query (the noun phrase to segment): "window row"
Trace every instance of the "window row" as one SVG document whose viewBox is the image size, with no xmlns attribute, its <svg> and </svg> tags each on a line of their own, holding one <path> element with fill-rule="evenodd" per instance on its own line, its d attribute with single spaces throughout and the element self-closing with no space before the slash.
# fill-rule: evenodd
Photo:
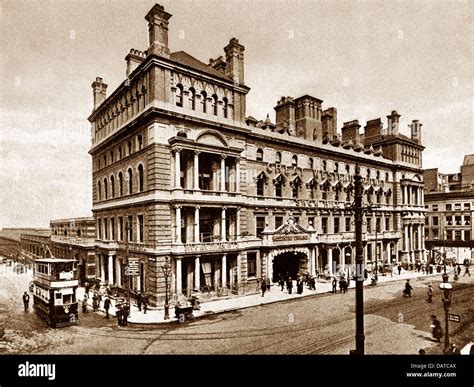
<svg viewBox="0 0 474 387">
<path fill-rule="evenodd" d="M 118 146 L 116 150 L 111 150 L 103 154 L 97 158 L 97 169 L 100 169 L 112 164 L 117 161 L 129 156 L 133 153 L 142 149 L 143 149 L 144 143 L 142 134 L 138 134 L 134 139 L 135 140 L 130 139 L 125 143 Z"/>
<path fill-rule="evenodd" d="M 454 240 L 459 241 L 463 240 L 466 241 L 470 241 L 471 239 L 471 231 L 469 230 L 446 230 L 445 234 L 446 240 Z M 429 239 L 438 240 L 443 240 L 443 237 L 440 237 L 440 230 L 437 228 L 433 228 L 429 229 L 425 229 L 425 237 Z M 464 234 L 464 239 L 463 237 Z"/>
<path fill-rule="evenodd" d="M 109 179 L 105 178 L 97 181 L 97 197 L 99 201 L 123 196 L 126 194 L 130 195 L 134 193 L 134 171 L 129 167 L 126 173 L 119 172 L 117 176 L 117 182 L 114 175 L 111 175 Z M 138 190 L 137 192 L 144 192 L 144 168 L 142 164 L 139 164 L 137 168 L 137 181 L 135 186 Z M 127 191 L 125 194 L 125 187 Z"/>
<path fill-rule="evenodd" d="M 219 113 L 219 105 L 222 105 L 222 116 L 227 119 L 229 115 L 229 101 L 225 96 L 220 102 L 217 94 L 212 94 L 209 98 L 205 90 L 199 93 L 192 87 L 187 90 L 184 89 L 183 85 L 178 84 L 175 89 L 175 103 L 177 107 L 185 107 L 185 97 L 188 100 L 187 107 L 192 110 L 198 110 L 203 113 L 208 113 L 209 106 L 208 101 L 210 99 L 210 113 L 218 117 Z"/>
<path fill-rule="evenodd" d="M 140 214 L 134 217 L 132 216 L 123 216 L 108 218 L 97 218 L 97 239 L 102 240 L 131 241 L 138 242 L 144 242 L 144 215 Z"/>
<path fill-rule="evenodd" d="M 333 162 L 331 170 L 329 170 L 328 164 L 327 160 L 322 160 L 321 165 L 323 171 L 328 172 L 341 173 L 345 172 L 349 174 L 351 170 L 349 163 L 345 165 L 344 172 L 341 165 L 337 162 Z M 365 171 L 365 177 L 368 179 L 375 177 L 375 179 L 380 180 L 383 172 L 381 172 L 378 170 L 372 171 L 369 167 Z M 256 161 L 263 162 L 264 158 L 264 152 L 262 148 L 258 148 L 256 151 Z M 292 155 L 291 162 L 291 167 L 303 167 L 299 161 L 297 155 Z M 314 158 L 309 157 L 307 165 L 304 167 L 314 170 L 316 165 Z M 277 151 L 275 153 L 275 164 L 279 165 L 282 164 L 282 156 L 281 152 Z M 385 181 L 389 181 L 389 173 L 385 171 Z"/>
<path fill-rule="evenodd" d="M 469 211 L 471 208 L 471 203 L 463 203 L 463 207 L 461 203 L 454 203 L 454 207 L 452 203 L 447 203 L 445 206 L 445 210 L 448 211 L 460 211 L 465 210 Z M 439 211 L 441 205 L 437 204 L 433 204 L 432 203 L 431 208 L 432 211 Z M 428 210 L 430 209 L 427 205 Z"/>
</svg>

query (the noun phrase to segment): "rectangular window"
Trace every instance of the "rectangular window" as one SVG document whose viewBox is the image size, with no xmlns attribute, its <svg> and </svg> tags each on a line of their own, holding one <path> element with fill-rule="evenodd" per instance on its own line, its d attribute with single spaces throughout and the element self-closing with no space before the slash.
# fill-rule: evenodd
<svg viewBox="0 0 474 387">
<path fill-rule="evenodd" d="M 471 216 L 467 215 L 465 215 L 464 218 L 464 225 L 471 225 Z"/>
<path fill-rule="evenodd" d="M 247 253 L 247 276 L 250 277 L 256 277 L 257 271 L 257 254 L 253 252 L 254 253 Z"/>
<path fill-rule="evenodd" d="M 452 204 L 446 204 L 446 211 L 452 211 Z"/>
<path fill-rule="evenodd" d="M 104 218 L 104 239 L 107 240 L 109 239 L 108 220 L 107 218 Z"/>
<path fill-rule="evenodd" d="M 456 211 L 460 211 L 461 209 L 461 203 L 455 203 L 455 209 Z"/>
<path fill-rule="evenodd" d="M 99 239 L 100 240 L 102 236 L 101 233 L 101 219 L 97 219 L 97 227 L 96 225 L 97 229 L 96 233 L 97 235 L 97 239 Z"/>
<path fill-rule="evenodd" d="M 311 225 L 314 229 L 315 225 L 315 217 L 309 217 L 307 218 L 308 222 L 308 228 Z"/>
<path fill-rule="evenodd" d="M 439 229 L 435 228 L 437 229 L 433 229 L 432 231 L 433 235 L 433 239 L 438 239 L 439 237 Z"/>
<path fill-rule="evenodd" d="M 367 233 L 371 233 L 372 231 L 372 218 L 368 217 L 367 218 L 366 222 L 367 224 Z"/>
<path fill-rule="evenodd" d="M 265 227 L 265 217 L 256 216 L 256 235 L 259 239 L 260 238 L 262 237 L 261 233 L 264 231 Z"/>
<path fill-rule="evenodd" d="M 328 231 L 327 227 L 328 229 L 327 225 L 328 223 L 328 219 L 327 217 L 323 217 L 321 220 L 321 224 L 322 232 L 323 234 L 327 234 Z"/>
<path fill-rule="evenodd" d="M 438 226 L 439 224 L 439 220 L 438 216 L 433 216 L 432 218 L 432 222 L 433 226 Z"/>
<path fill-rule="evenodd" d="M 143 242 L 144 240 L 144 216 L 142 215 L 138 215 L 137 218 L 137 231 L 138 242 Z"/>
<path fill-rule="evenodd" d="M 118 220 L 118 228 L 117 239 L 118 241 L 122 241 L 123 239 L 123 217 L 119 217 Z"/>
<path fill-rule="evenodd" d="M 390 217 L 386 217 L 385 220 L 385 229 L 386 231 L 390 231 Z"/>
<path fill-rule="evenodd" d="M 456 230 L 455 233 L 455 240 L 458 241 L 462 240 L 462 231 L 460 230 Z"/>
<path fill-rule="evenodd" d="M 278 197 L 282 197 L 282 184 L 280 183 L 276 183 L 275 188 L 275 196 Z"/>
<path fill-rule="evenodd" d="M 127 216 L 128 226 L 128 241 L 132 241 L 133 239 L 133 217 L 131 216 Z"/>
<path fill-rule="evenodd" d="M 275 229 L 278 229 L 283 223 L 283 217 L 281 216 L 276 216 L 275 219 Z"/>
<path fill-rule="evenodd" d="M 446 239 L 449 240 L 453 240 L 453 231 L 451 230 L 447 230 L 446 233 Z"/>
<path fill-rule="evenodd" d="M 452 225 L 452 216 L 446 216 L 446 224 L 448 225 Z"/>
<path fill-rule="evenodd" d="M 336 234 L 340 232 L 340 219 L 338 218 L 334 218 L 334 233 L 336 233 Z"/>
<path fill-rule="evenodd" d="M 346 232 L 350 232 L 351 230 L 351 218 L 347 217 L 345 219 L 345 230 Z"/>
<path fill-rule="evenodd" d="M 111 218 L 110 221 L 111 236 L 111 240 L 115 240 L 115 219 L 113 218 Z"/>
<path fill-rule="evenodd" d="M 381 218 L 376 218 L 376 232 L 379 233 L 381 232 Z"/>
<path fill-rule="evenodd" d="M 466 241 L 470 241 L 471 239 L 471 231 L 469 230 L 464 230 L 464 240 Z"/>
<path fill-rule="evenodd" d="M 438 211 L 438 205 L 437 204 L 433 204 L 432 209 L 432 211 Z"/>
<path fill-rule="evenodd" d="M 464 203 L 464 210 L 470 210 L 470 203 Z"/>
<path fill-rule="evenodd" d="M 455 216 L 455 225 L 461 225 L 461 216 Z"/>
<path fill-rule="evenodd" d="M 429 224 L 429 218 L 427 217 L 425 217 L 425 222 L 424 222 L 427 227 Z"/>
</svg>

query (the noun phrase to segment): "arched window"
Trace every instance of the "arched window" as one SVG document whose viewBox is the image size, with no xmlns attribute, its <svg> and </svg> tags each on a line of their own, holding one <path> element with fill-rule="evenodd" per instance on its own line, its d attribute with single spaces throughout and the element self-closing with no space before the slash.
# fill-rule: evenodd
<svg viewBox="0 0 474 387">
<path fill-rule="evenodd" d="M 104 199 L 106 200 L 108 197 L 108 185 L 107 180 L 105 177 L 103 181 L 104 187 Z"/>
<path fill-rule="evenodd" d="M 123 176 L 122 172 L 119 172 L 118 177 L 118 194 L 119 196 L 123 196 Z"/>
<path fill-rule="evenodd" d="M 263 177 L 260 177 L 257 181 L 257 196 L 264 196 L 264 185 L 265 183 Z"/>
<path fill-rule="evenodd" d="M 111 192 L 111 198 L 114 198 L 115 196 L 115 180 L 113 174 L 110 178 Z"/>
<path fill-rule="evenodd" d="M 376 171 L 376 179 L 379 180 L 380 178 L 380 171 Z"/>
<path fill-rule="evenodd" d="M 292 197 L 294 198 L 298 198 L 299 194 L 299 187 L 297 183 L 295 183 L 297 182 L 293 183 L 291 189 L 292 187 Z"/>
<path fill-rule="evenodd" d="M 139 192 L 143 192 L 144 188 L 144 170 L 143 165 L 140 164 L 138 167 L 139 181 Z"/>
<path fill-rule="evenodd" d="M 215 93 L 212 97 L 212 103 L 213 113 L 216 117 L 218 114 L 218 98 L 216 94 Z"/>
<path fill-rule="evenodd" d="M 101 182 L 99 181 L 98 180 L 97 184 L 98 200 L 102 200 L 102 193 Z"/>
<path fill-rule="evenodd" d="M 122 146 L 119 146 L 118 150 L 119 156 L 119 160 L 122 159 L 123 155 Z"/>
<path fill-rule="evenodd" d="M 193 110 L 197 109 L 196 108 L 196 94 L 195 89 L 191 87 L 189 90 L 189 107 Z"/>
<path fill-rule="evenodd" d="M 131 194 L 133 193 L 133 173 L 131 168 L 129 168 L 127 172 L 128 178 L 128 193 Z"/>
<path fill-rule="evenodd" d="M 259 148 L 258 148 L 256 152 L 256 160 L 259 161 L 263 161 L 263 150 Z"/>
<path fill-rule="evenodd" d="M 314 162 L 313 158 L 309 158 L 309 167 L 310 169 L 314 169 Z"/>
<path fill-rule="evenodd" d="M 366 176 L 368 178 L 370 178 L 370 173 L 371 173 L 370 169 L 367 169 Z"/>
<path fill-rule="evenodd" d="M 129 140 L 127 143 L 127 155 L 131 155 L 132 151 L 132 142 Z"/>
<path fill-rule="evenodd" d="M 327 161 L 325 160 L 324 159 L 322 165 L 323 163 L 323 170 L 326 171 L 327 171 Z"/>
<path fill-rule="evenodd" d="M 143 137 L 140 133 L 138 136 L 137 134 L 137 150 L 141 150 L 143 146 Z"/>
<path fill-rule="evenodd" d="M 346 164 L 345 169 L 348 174 L 350 173 L 350 168 L 349 164 Z"/>
<path fill-rule="evenodd" d="M 81 230 L 79 229 L 78 228 L 76 233 L 77 237 L 79 237 L 80 239 L 81 235 Z"/>
<path fill-rule="evenodd" d="M 203 113 L 207 113 L 207 95 L 205 91 L 202 91 L 201 94 L 201 102 L 200 100 L 201 106 L 201 110 Z"/>
<path fill-rule="evenodd" d="M 338 173 L 339 169 L 339 165 L 336 161 L 334 164 L 334 172 L 337 173 Z"/>
<path fill-rule="evenodd" d="M 389 178 L 389 173 L 387 173 L 389 172 L 385 173 L 385 181 L 388 182 Z"/>
<path fill-rule="evenodd" d="M 297 167 L 298 161 L 298 157 L 295 155 L 293 155 L 292 160 L 292 165 L 293 167 Z"/>
<path fill-rule="evenodd" d="M 114 152 L 112 151 L 110 151 L 110 162 L 113 163 L 114 163 Z"/>
<path fill-rule="evenodd" d="M 103 156 L 103 161 L 104 167 L 107 166 L 107 158 L 105 153 Z"/>
<path fill-rule="evenodd" d="M 181 107 L 183 107 L 183 86 L 180 84 L 179 83 L 176 87 L 176 97 L 175 102 L 176 100 L 176 106 Z"/>
<path fill-rule="evenodd" d="M 227 98 L 223 98 L 223 114 L 224 118 L 228 118 L 228 100 Z"/>
<path fill-rule="evenodd" d="M 281 181 L 279 180 L 275 182 L 275 196 L 278 197 L 282 197 L 282 185 L 283 185 Z"/>
<path fill-rule="evenodd" d="M 276 152 L 275 159 L 275 163 L 277 164 L 281 164 L 282 157 L 280 152 Z"/>
</svg>

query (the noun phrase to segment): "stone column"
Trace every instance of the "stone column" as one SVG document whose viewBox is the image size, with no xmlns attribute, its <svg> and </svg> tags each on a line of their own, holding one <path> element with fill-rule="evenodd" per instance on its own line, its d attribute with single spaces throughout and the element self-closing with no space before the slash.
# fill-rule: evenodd
<svg viewBox="0 0 474 387">
<path fill-rule="evenodd" d="M 341 268 L 345 273 L 346 271 L 346 270 L 345 263 L 346 265 L 345 258 L 345 249 L 340 248 L 340 256 Z"/>
<path fill-rule="evenodd" d="M 240 158 L 236 158 L 235 171 L 235 191 L 238 193 L 240 193 Z"/>
<path fill-rule="evenodd" d="M 194 151 L 194 175 L 193 173 L 194 182 L 193 186 L 194 190 L 199 190 L 199 156 L 200 152 L 198 151 Z"/>
<path fill-rule="evenodd" d="M 114 278 L 113 258 L 111 254 L 109 254 L 108 257 L 108 282 L 109 284 L 113 284 L 114 282 Z"/>
<path fill-rule="evenodd" d="M 177 189 L 181 189 L 181 149 L 179 148 L 174 149 L 175 155 L 175 188 Z"/>
<path fill-rule="evenodd" d="M 122 285 L 121 266 L 120 261 L 117 257 L 116 259 L 116 266 L 115 264 L 116 281 L 117 285 L 121 287 Z"/>
<path fill-rule="evenodd" d="M 332 275 L 333 273 L 333 262 L 332 251 L 332 247 L 327 247 L 327 262 L 329 273 L 329 275 Z"/>
<path fill-rule="evenodd" d="M 221 180 L 220 185 L 221 186 L 220 189 L 221 191 L 225 191 L 226 174 L 225 171 L 225 162 L 226 156 L 221 154 L 220 176 Z"/>
<path fill-rule="evenodd" d="M 242 282 L 241 269 L 242 260 L 241 253 L 238 253 L 237 256 L 237 285 L 238 293 L 240 293 L 241 285 Z"/>
<path fill-rule="evenodd" d="M 198 290 L 200 289 L 200 258 L 201 257 L 197 256 L 195 258 L 195 263 L 194 282 L 194 288 Z"/>
<path fill-rule="evenodd" d="M 176 258 L 176 293 L 178 296 L 181 295 L 182 291 L 182 258 Z"/>
<path fill-rule="evenodd" d="M 404 228 L 404 244 L 403 249 L 404 251 L 408 251 L 409 250 L 408 241 L 408 225 L 405 225 Z"/>
<path fill-rule="evenodd" d="M 195 207 L 194 222 L 194 242 L 196 243 L 200 242 L 200 207 L 198 206 Z"/>
<path fill-rule="evenodd" d="M 226 208 L 222 208 L 221 217 L 221 241 L 226 241 Z"/>
<path fill-rule="evenodd" d="M 312 248 L 314 249 L 310 249 L 310 275 L 313 276 L 315 275 L 315 253 L 316 247 Z"/>
<path fill-rule="evenodd" d="M 390 242 L 387 242 L 387 248 L 386 246 L 387 256 L 387 262 L 390 263 L 391 263 L 391 249 Z"/>
<path fill-rule="evenodd" d="M 227 257 L 225 253 L 222 257 L 221 272 L 221 283 L 222 288 L 226 288 L 227 286 Z"/>
<path fill-rule="evenodd" d="M 403 191 L 403 194 L 404 200 L 402 204 L 408 204 L 408 192 L 407 187 L 406 185 L 402 187 Z"/>
<path fill-rule="evenodd" d="M 99 256 L 100 264 L 100 275 L 101 281 L 105 282 L 105 259 L 104 254 L 100 254 Z"/>
<path fill-rule="evenodd" d="M 176 243 L 182 243 L 181 228 L 181 206 L 176 206 Z"/>
<path fill-rule="evenodd" d="M 240 213 L 241 209 L 239 208 L 237 208 L 236 211 L 236 238 L 237 240 L 240 239 Z"/>
</svg>

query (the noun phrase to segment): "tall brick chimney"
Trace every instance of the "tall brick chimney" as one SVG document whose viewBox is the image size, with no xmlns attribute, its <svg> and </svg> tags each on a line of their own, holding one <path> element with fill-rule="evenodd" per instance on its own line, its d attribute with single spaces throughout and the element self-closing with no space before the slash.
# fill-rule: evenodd
<svg viewBox="0 0 474 387">
<path fill-rule="evenodd" d="M 412 124 L 407 125 L 411 128 L 411 139 L 418 142 L 419 143 L 421 143 L 421 128 L 422 124 L 418 121 L 420 120 L 414 120 L 413 119 Z"/>
<path fill-rule="evenodd" d="M 342 141 L 344 142 L 352 140 L 358 140 L 359 138 L 359 130 L 361 126 L 358 120 L 354 120 L 347 122 L 343 123 L 343 126 L 341 130 L 342 134 Z"/>
<path fill-rule="evenodd" d="M 283 97 L 277 102 L 277 106 L 273 107 L 276 113 L 276 121 L 275 123 L 278 128 L 286 128 L 289 132 L 294 134 L 295 130 L 295 104 L 292 97 L 286 96 L 288 97 Z"/>
<path fill-rule="evenodd" d="M 382 120 L 379 118 L 371 120 L 367 121 L 365 128 L 365 134 L 364 138 L 366 139 L 379 136 L 383 127 Z"/>
<path fill-rule="evenodd" d="M 330 107 L 323 112 L 322 117 L 322 132 L 323 134 L 327 133 L 328 136 L 331 141 L 336 135 L 337 129 L 337 109 L 333 107 Z"/>
<path fill-rule="evenodd" d="M 93 90 L 93 110 L 97 109 L 100 105 L 106 98 L 106 93 L 107 87 L 108 85 L 104 83 L 102 78 L 98 77 L 96 77 L 96 79 L 92 84 L 91 86 Z"/>
<path fill-rule="evenodd" d="M 132 48 L 125 58 L 127 64 L 126 71 L 126 77 L 128 78 L 129 76 L 141 62 L 145 59 L 145 55 L 144 53 L 140 51 Z"/>
<path fill-rule="evenodd" d="M 172 15 L 164 11 L 164 7 L 156 3 L 144 18 L 148 21 L 149 33 L 149 43 L 148 54 L 155 54 L 164 57 L 169 58 L 170 52 L 168 45 L 168 21 Z"/>
<path fill-rule="evenodd" d="M 394 134 L 394 135 L 398 133 L 399 125 L 399 121 L 400 115 L 399 115 L 396 110 L 392 111 L 390 115 L 387 116 L 388 124 L 387 128 L 387 132 L 390 136 L 390 134 Z"/>
<path fill-rule="evenodd" d="M 295 108 L 295 118 L 296 134 L 298 137 L 310 140 L 317 138 L 321 139 L 321 105 L 323 101 L 309 95 L 305 95 L 294 100 Z"/>
<path fill-rule="evenodd" d="M 239 43 L 238 39 L 232 38 L 229 43 L 224 49 L 226 58 L 225 74 L 233 79 L 235 83 L 244 85 L 244 53 L 245 47 Z"/>
</svg>

